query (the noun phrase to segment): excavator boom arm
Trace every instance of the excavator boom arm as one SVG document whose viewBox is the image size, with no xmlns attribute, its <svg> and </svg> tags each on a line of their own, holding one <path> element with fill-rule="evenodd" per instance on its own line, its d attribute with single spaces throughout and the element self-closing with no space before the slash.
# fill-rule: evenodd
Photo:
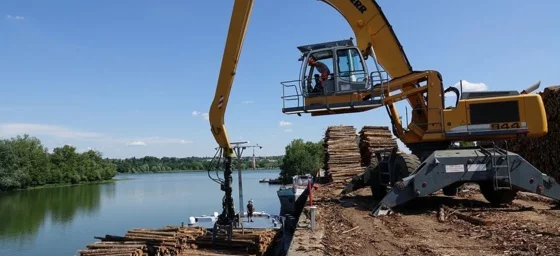
<svg viewBox="0 0 560 256">
<path fill-rule="evenodd" d="M 377 61 L 390 76 L 394 78 L 402 76 L 412 72 L 412 68 L 400 43 L 390 24 L 386 18 L 377 2 L 373 0 L 319 0 L 329 5 L 339 12 L 346 20 L 351 27 L 355 35 L 357 44 L 364 56 L 368 56 L 368 50 L 371 45 L 374 48 Z"/>
<path fill-rule="evenodd" d="M 224 51 L 214 99 L 210 108 L 209 115 L 209 119 L 213 136 L 220 147 L 224 149 L 224 153 L 231 156 L 233 152 L 227 133 L 224 121 L 225 113 L 238 63 L 249 20 L 253 5 L 253 0 L 235 0 L 234 4 Z"/>
<path fill-rule="evenodd" d="M 412 68 L 400 43 L 378 4 L 373 0 L 320 0 L 337 10 L 346 20 L 354 32 L 358 46 L 365 56 L 372 54 L 368 49 L 373 48 L 375 52 L 375 59 L 392 78 L 404 76 L 412 72 Z M 231 149 L 224 121 L 225 112 L 242 46 L 253 5 L 253 0 L 235 0 L 226 43 L 214 99 L 210 109 L 209 118 L 213 135 L 219 146 L 224 149 Z M 410 106 L 425 105 L 423 98 L 418 94 L 411 94 L 408 98 Z M 412 90 L 416 87 L 411 86 L 401 89 L 405 91 Z"/>
</svg>

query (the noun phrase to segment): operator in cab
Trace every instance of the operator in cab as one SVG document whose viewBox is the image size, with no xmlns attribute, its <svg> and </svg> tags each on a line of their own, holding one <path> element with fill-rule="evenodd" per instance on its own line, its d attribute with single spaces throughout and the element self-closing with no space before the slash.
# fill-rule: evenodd
<svg viewBox="0 0 560 256">
<path fill-rule="evenodd" d="M 321 62 L 316 60 L 312 55 L 308 59 L 308 64 L 313 67 L 315 67 L 320 74 L 320 75 L 317 79 L 317 75 L 315 76 L 316 84 L 314 90 L 313 88 L 313 92 L 323 92 L 324 89 L 323 82 L 328 79 L 328 77 L 330 73 L 328 66 Z"/>
</svg>

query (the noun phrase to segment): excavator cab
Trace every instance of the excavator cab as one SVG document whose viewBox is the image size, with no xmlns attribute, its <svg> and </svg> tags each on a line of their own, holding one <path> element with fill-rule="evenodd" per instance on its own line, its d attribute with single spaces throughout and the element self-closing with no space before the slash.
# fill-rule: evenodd
<svg viewBox="0 0 560 256">
<path fill-rule="evenodd" d="M 381 106 L 381 99 L 372 97 L 372 84 L 382 84 L 381 76 L 376 72 L 369 73 L 364 59 L 358 47 L 354 46 L 353 41 L 349 39 L 301 46 L 296 47 L 302 54 L 299 59 L 301 63 L 300 78 L 296 80 L 281 82 L 283 89 L 283 113 L 292 114 L 311 113 L 312 116 L 321 115 L 349 113 L 370 110 Z M 328 68 L 325 70 L 318 70 L 319 66 Z M 292 106 L 286 106 L 291 102 L 296 102 Z M 311 59 L 319 64 L 314 64 Z"/>
</svg>

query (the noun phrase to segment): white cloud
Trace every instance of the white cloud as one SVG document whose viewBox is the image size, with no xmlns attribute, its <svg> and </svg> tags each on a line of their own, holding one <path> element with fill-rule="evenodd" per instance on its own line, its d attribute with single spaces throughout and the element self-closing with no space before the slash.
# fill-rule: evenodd
<svg viewBox="0 0 560 256">
<path fill-rule="evenodd" d="M 90 147 L 86 147 L 88 148 L 83 148 L 79 150 L 78 151 L 78 152 L 83 153 L 87 152 L 91 150 L 95 151 L 99 151 L 97 149 Z"/>
<path fill-rule="evenodd" d="M 5 19 L 12 20 L 25 20 L 25 17 L 21 16 L 17 16 L 16 14 L 16 16 L 10 15 L 9 14 L 5 16 L 7 18 Z"/>
<path fill-rule="evenodd" d="M 293 124 L 291 122 L 285 121 L 280 121 L 279 124 L 281 126 L 290 126 Z"/>
<path fill-rule="evenodd" d="M 101 138 L 105 135 L 99 133 L 78 131 L 73 130 L 65 127 L 53 125 L 38 124 L 18 123 L 9 123 L 7 124 L 0 124 L 0 136 L 8 136 L 8 137 L 26 134 L 33 136 L 38 135 L 47 135 L 62 138 L 86 138 L 90 139 L 95 138 Z"/>
<path fill-rule="evenodd" d="M 467 92 L 484 91 L 488 91 L 488 86 L 484 83 L 473 83 L 466 80 L 462 80 L 462 86 L 460 82 L 458 82 L 452 86 L 455 87 L 460 90 L 461 90 L 461 86 L 463 92 Z M 444 95 L 447 97 L 451 96 L 455 97 L 455 95 L 453 92 L 449 92 Z"/>
<path fill-rule="evenodd" d="M 475 91 L 486 91 L 488 90 L 488 86 L 484 83 L 472 83 L 468 81 L 464 80 L 462 80 L 462 89 L 464 91 L 470 92 Z M 459 88 L 461 88 L 461 83 L 459 82 L 457 82 L 454 86 L 454 87 Z"/>
<path fill-rule="evenodd" d="M 288 132 L 293 132 L 293 130 L 291 129 L 286 129 L 283 131 Z"/>
<path fill-rule="evenodd" d="M 150 137 L 138 138 L 131 143 L 128 143 L 128 145 L 133 145 L 133 143 L 137 143 L 134 145 L 140 145 L 159 144 L 189 144 L 193 142 L 188 140 L 182 139 L 172 138 L 168 138 L 156 136 L 155 136 Z"/>
<path fill-rule="evenodd" d="M 250 104 L 254 103 L 254 101 L 248 100 L 240 102 L 243 104 Z"/>
<path fill-rule="evenodd" d="M 197 111 L 193 111 L 192 114 L 192 116 L 196 117 L 201 116 L 203 119 L 208 120 L 209 120 L 209 115 L 208 113 L 204 113 Z"/>
<path fill-rule="evenodd" d="M 7 123 L 3 124 L 0 124 L 0 137 L 8 138 L 26 134 L 35 137 L 47 136 L 56 138 L 56 144 L 63 144 L 70 145 L 74 143 L 74 140 L 91 141 L 101 143 L 105 145 L 114 144 L 118 145 L 145 146 L 149 144 L 189 144 L 193 142 L 186 139 L 176 138 L 170 138 L 155 136 L 147 137 L 117 138 L 104 134 L 93 132 L 78 131 L 63 126 L 40 124 L 16 123 Z"/>
<path fill-rule="evenodd" d="M 146 146 L 146 143 L 142 141 L 134 141 L 129 143 L 126 145 L 135 146 Z"/>
</svg>

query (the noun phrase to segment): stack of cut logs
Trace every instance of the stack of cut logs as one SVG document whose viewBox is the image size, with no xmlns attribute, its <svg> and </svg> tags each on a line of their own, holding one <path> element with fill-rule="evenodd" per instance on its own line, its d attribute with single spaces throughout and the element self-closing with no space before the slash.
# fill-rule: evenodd
<svg viewBox="0 0 560 256">
<path fill-rule="evenodd" d="M 508 150 L 517 153 L 542 172 L 560 181 L 560 171 L 558 168 L 560 165 L 560 158 L 556 157 L 556 156 L 560 155 L 560 127 L 560 86 L 556 86 L 546 88 L 540 94 L 543 99 L 547 115 L 548 127 L 548 135 L 538 138 L 524 138 L 508 141 Z"/>
<path fill-rule="evenodd" d="M 216 244 L 217 250 L 212 250 L 212 233 L 210 232 L 203 236 L 198 237 L 195 242 L 199 252 L 191 250 L 184 251 L 183 255 L 199 255 L 201 249 L 205 249 L 209 250 L 203 255 L 211 255 L 210 252 L 222 253 L 227 252 L 228 255 L 265 255 L 269 247 L 273 243 L 276 231 L 269 229 L 259 229 L 251 230 L 245 229 L 245 231 L 235 229 L 232 237 L 232 241 L 227 241 L 227 237 L 225 233 L 217 235 Z"/>
<path fill-rule="evenodd" d="M 107 235 L 104 237 L 97 237 L 101 242 L 92 243 L 87 245 L 88 250 L 78 250 L 81 256 L 127 255 L 140 256 L 150 256 L 154 255 L 161 256 L 167 255 L 171 256 L 178 255 L 213 255 L 224 254 L 233 255 L 240 254 L 263 255 L 272 243 L 277 232 L 271 229 L 259 229 L 255 230 L 247 229 L 243 232 L 240 230 L 234 230 L 232 237 L 232 241 L 227 241 L 227 236 L 221 233 L 217 234 L 216 247 L 212 248 L 212 232 L 200 227 L 176 227 L 168 226 L 160 229 L 134 229 L 130 230 L 123 236 Z"/>
<path fill-rule="evenodd" d="M 388 126 L 364 126 L 360 132 L 360 141 L 359 145 L 360 149 L 362 166 L 366 167 L 370 166 L 372 160 L 375 156 L 375 151 L 380 150 L 386 149 L 390 149 L 397 146 L 396 140 L 392 138 L 392 134 Z"/>
<path fill-rule="evenodd" d="M 359 174 L 364 171 L 361 165 L 361 155 L 358 147 L 356 129 L 352 126 L 344 126 L 329 126 L 325 134 L 325 140 L 324 144 L 325 152 L 325 171 L 327 176 L 337 188 L 343 188 L 346 184 L 355 175 Z"/>
</svg>

